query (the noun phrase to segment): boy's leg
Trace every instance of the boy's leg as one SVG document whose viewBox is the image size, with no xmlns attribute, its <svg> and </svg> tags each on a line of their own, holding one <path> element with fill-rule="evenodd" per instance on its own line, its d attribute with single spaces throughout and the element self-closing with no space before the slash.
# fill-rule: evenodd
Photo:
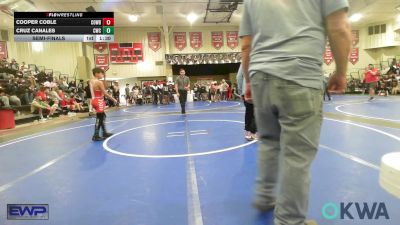
<svg viewBox="0 0 400 225">
<path fill-rule="evenodd" d="M 112 133 L 107 132 L 105 125 L 106 116 L 105 112 L 101 113 L 103 114 L 101 124 L 102 134 L 103 138 L 107 138 L 112 136 L 114 134 Z"/>
</svg>

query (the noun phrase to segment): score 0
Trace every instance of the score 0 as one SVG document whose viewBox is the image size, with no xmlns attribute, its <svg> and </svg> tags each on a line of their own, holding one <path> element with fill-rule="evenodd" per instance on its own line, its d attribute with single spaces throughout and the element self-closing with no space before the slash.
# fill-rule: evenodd
<svg viewBox="0 0 400 225">
<path fill-rule="evenodd" d="M 103 18 L 103 26 L 114 26 L 114 18 Z"/>
</svg>

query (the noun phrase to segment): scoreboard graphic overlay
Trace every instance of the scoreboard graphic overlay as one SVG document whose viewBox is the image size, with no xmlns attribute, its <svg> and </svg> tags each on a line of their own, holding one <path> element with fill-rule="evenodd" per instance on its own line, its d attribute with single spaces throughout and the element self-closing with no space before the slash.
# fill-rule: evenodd
<svg viewBox="0 0 400 225">
<path fill-rule="evenodd" d="M 114 12 L 14 12 L 14 40 L 17 42 L 114 42 Z"/>
</svg>

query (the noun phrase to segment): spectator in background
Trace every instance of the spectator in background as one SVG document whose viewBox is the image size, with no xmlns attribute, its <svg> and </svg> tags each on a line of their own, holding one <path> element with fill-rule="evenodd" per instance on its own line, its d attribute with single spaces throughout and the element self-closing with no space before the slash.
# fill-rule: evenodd
<svg viewBox="0 0 400 225">
<path fill-rule="evenodd" d="M 46 73 L 42 70 L 36 75 L 39 83 L 43 83 L 47 81 L 47 78 Z"/>
<path fill-rule="evenodd" d="M 226 79 L 222 79 L 221 86 L 220 84 L 221 99 L 222 101 L 226 101 L 227 99 L 227 94 L 228 88 L 229 86 L 225 80 Z"/>
<path fill-rule="evenodd" d="M 238 91 L 240 95 L 243 100 L 245 107 L 245 139 L 249 141 L 257 139 L 256 133 L 257 131 L 254 112 L 254 105 L 250 102 L 249 102 L 244 99 L 245 89 L 246 87 L 244 79 L 242 66 L 240 66 L 237 74 L 238 90 Z"/>
<path fill-rule="evenodd" d="M 21 103 L 22 103 L 27 105 L 31 103 L 29 96 L 29 87 L 25 80 L 24 79 L 20 79 L 17 89 L 17 95 L 21 101 Z"/>
<path fill-rule="evenodd" d="M 35 77 L 33 75 L 29 75 L 31 76 L 28 76 L 29 83 L 28 92 L 29 103 L 33 103 L 32 102 L 37 91 L 37 86 Z"/>
<path fill-rule="evenodd" d="M 59 88 L 63 90 L 64 91 L 68 90 L 68 84 L 65 78 L 61 78 L 59 81 Z"/>
<path fill-rule="evenodd" d="M 157 80 L 155 81 L 154 81 L 151 87 L 153 99 L 153 104 L 157 105 L 158 103 L 159 92 L 158 88 L 159 88 L 157 84 Z"/>
<path fill-rule="evenodd" d="M 60 90 L 56 87 L 50 88 L 51 87 L 46 87 L 45 91 L 47 96 L 47 99 L 52 102 L 49 103 L 59 102 L 63 99 L 59 96 L 58 91 Z"/>
<path fill-rule="evenodd" d="M 72 89 L 70 88 L 76 88 L 76 81 L 70 81 L 68 84 L 68 88 Z"/>
<path fill-rule="evenodd" d="M 384 95 L 386 98 L 389 94 L 389 88 L 386 83 L 384 78 L 383 78 L 379 80 L 378 83 L 377 87 L 378 95 Z"/>
<path fill-rule="evenodd" d="M 221 102 L 221 85 L 218 85 L 217 81 L 216 83 L 215 81 L 216 89 L 215 101 L 219 102 L 220 100 Z"/>
<path fill-rule="evenodd" d="M 379 79 L 379 72 L 377 68 L 374 68 L 373 64 L 369 64 L 364 74 L 365 76 L 365 80 L 367 87 L 367 88 L 369 91 L 369 97 L 370 95 L 369 101 L 371 101 L 374 99 L 375 95 L 375 91 L 377 87 Z"/>
<path fill-rule="evenodd" d="M 8 63 L 8 59 L 4 57 L 5 58 L 1 58 L 0 61 L 0 68 L 6 68 Z"/>
<path fill-rule="evenodd" d="M 398 67 L 397 60 L 394 58 L 391 63 L 390 67 L 387 73 L 388 75 L 395 74 L 399 74 L 399 72 L 400 68 Z"/>
<path fill-rule="evenodd" d="M 68 105 L 69 105 L 71 110 L 74 111 L 84 111 L 83 106 L 82 108 L 82 103 L 78 103 L 76 99 L 78 96 L 74 95 L 76 94 L 71 94 L 69 99 L 68 101 Z"/>
<path fill-rule="evenodd" d="M 84 80 L 81 79 L 78 84 L 77 87 L 77 93 L 82 101 L 84 100 L 85 95 L 84 84 Z"/>
<path fill-rule="evenodd" d="M 6 93 L 4 88 L 2 87 L 0 87 L 0 96 L 1 106 L 4 107 L 9 108 L 10 106 L 9 102 L 9 98 Z"/>
<path fill-rule="evenodd" d="M 114 85 L 112 87 L 112 93 L 113 97 L 117 100 L 116 106 L 119 106 L 120 100 L 120 95 L 119 84 L 118 82 L 114 82 Z"/>
<path fill-rule="evenodd" d="M 132 102 L 133 104 L 137 104 L 138 97 L 140 93 L 139 87 L 138 86 L 134 86 L 132 89 L 131 96 Z"/>
<path fill-rule="evenodd" d="M 217 86 L 216 82 L 213 81 L 211 84 L 210 89 L 210 98 L 211 100 L 209 101 L 213 102 L 216 102 L 216 98 L 218 86 Z"/>
<path fill-rule="evenodd" d="M 232 89 L 234 88 L 230 87 L 233 85 L 230 83 L 228 83 L 227 94 L 227 100 L 232 100 Z"/>
<path fill-rule="evenodd" d="M 22 72 L 26 71 L 28 68 L 28 66 L 24 63 L 26 62 L 22 62 L 21 66 L 20 66 L 19 70 Z"/>
<path fill-rule="evenodd" d="M 76 93 L 77 92 L 76 85 L 76 81 L 70 81 L 68 84 L 68 92 L 71 92 Z"/>
<path fill-rule="evenodd" d="M 153 98 L 152 93 L 152 89 L 150 85 L 148 83 L 147 86 L 146 84 L 142 90 L 145 102 L 144 100 L 145 105 L 146 104 L 149 103 L 152 98 Z"/>
<path fill-rule="evenodd" d="M 130 94 L 130 90 L 129 83 L 127 83 L 125 89 L 125 94 L 126 106 L 128 106 L 131 101 Z"/>
<path fill-rule="evenodd" d="M 42 86 L 38 92 L 36 96 L 31 105 L 31 112 L 33 113 L 37 110 L 39 114 L 40 118 L 40 121 L 46 121 L 47 119 L 51 119 L 51 117 L 54 113 L 57 108 L 58 107 L 51 107 L 47 101 L 46 88 L 45 86 Z M 49 113 L 47 117 L 48 118 L 44 118 L 43 114 L 43 110 L 47 110 Z"/>
<path fill-rule="evenodd" d="M 61 100 L 60 101 L 60 106 L 64 112 L 65 109 L 66 113 L 69 109 L 68 100 L 63 90 L 61 89 L 59 89 L 58 92 L 58 96 L 59 96 Z"/>
<path fill-rule="evenodd" d="M 171 93 L 169 91 L 169 85 L 168 87 L 167 83 L 162 87 L 161 91 L 163 98 L 162 103 L 164 104 L 168 104 L 170 103 L 170 99 Z"/>
<path fill-rule="evenodd" d="M 158 89 L 159 103 L 162 104 L 163 104 L 163 99 L 164 101 L 163 97 L 164 99 L 163 92 L 163 88 L 164 86 L 163 81 L 158 81 L 157 84 Z"/>
<path fill-rule="evenodd" d="M 93 115 L 93 107 L 91 103 L 92 96 L 91 95 L 90 85 L 90 81 L 87 81 L 87 84 L 85 88 L 85 92 L 86 102 L 89 108 L 89 114 L 90 116 Z"/>
<path fill-rule="evenodd" d="M 236 82 L 233 86 L 232 91 L 232 98 L 235 102 L 237 99 L 241 99 L 242 97 L 241 98 L 241 93 L 239 93 L 238 85 Z"/>
<path fill-rule="evenodd" d="M 195 98 L 198 102 L 200 99 L 200 87 L 198 83 L 195 83 L 194 86 L 193 90 L 195 95 Z"/>
<path fill-rule="evenodd" d="M 392 95 L 396 95 L 400 92 L 400 88 L 399 83 L 395 75 L 393 73 L 392 77 L 391 88 L 392 88 L 391 93 Z"/>
<path fill-rule="evenodd" d="M 17 97 L 18 85 L 18 78 L 14 78 L 13 75 L 9 81 L 10 82 L 6 85 L 6 89 L 5 91 L 9 98 L 9 102 L 11 105 L 20 106 L 21 106 L 21 101 L 19 97 Z"/>
<path fill-rule="evenodd" d="M 15 59 L 12 59 L 10 64 L 10 68 L 13 70 L 19 70 L 19 66 Z"/>
</svg>

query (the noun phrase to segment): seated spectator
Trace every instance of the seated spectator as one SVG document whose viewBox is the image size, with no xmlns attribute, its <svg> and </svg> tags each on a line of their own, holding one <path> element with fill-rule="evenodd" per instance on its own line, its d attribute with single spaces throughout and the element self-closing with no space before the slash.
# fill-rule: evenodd
<svg viewBox="0 0 400 225">
<path fill-rule="evenodd" d="M 22 62 L 22 63 L 19 69 L 21 72 L 24 72 L 28 70 L 28 66 L 24 63 L 26 62 Z"/>
<path fill-rule="evenodd" d="M 68 89 L 71 90 L 75 90 L 76 88 L 76 82 L 74 81 L 70 81 L 68 85 Z"/>
<path fill-rule="evenodd" d="M 0 103 L 2 107 L 10 108 L 8 107 L 10 107 L 9 100 L 8 96 L 7 96 L 4 88 L 0 87 Z"/>
<path fill-rule="evenodd" d="M 59 89 L 57 87 L 51 88 L 50 88 L 46 86 L 46 91 L 47 99 L 51 101 L 49 102 L 54 102 L 58 101 L 59 102 L 62 100 L 58 93 Z"/>
<path fill-rule="evenodd" d="M 392 78 L 392 83 L 391 81 L 392 87 L 391 93 L 392 95 L 396 95 L 400 92 L 400 88 L 399 83 L 395 75 L 393 75 Z"/>
<path fill-rule="evenodd" d="M 31 112 L 33 113 L 37 110 L 39 114 L 41 122 L 46 120 L 43 116 L 43 110 L 47 110 L 49 113 L 47 117 L 47 119 L 51 119 L 51 117 L 54 113 L 56 111 L 57 107 L 51 106 L 49 105 L 46 93 L 46 87 L 42 86 L 38 92 L 31 105 Z"/>
<path fill-rule="evenodd" d="M 87 84 L 85 88 L 85 94 L 86 104 L 88 105 L 89 109 L 89 115 L 92 115 L 93 114 L 92 110 L 93 112 L 93 107 L 91 103 L 92 98 L 91 94 L 90 85 L 90 81 L 87 81 Z"/>
<path fill-rule="evenodd" d="M 6 83 L 6 90 L 5 88 L 6 95 L 7 95 L 9 99 L 9 103 L 12 105 L 19 106 L 21 106 L 21 101 L 17 96 L 18 83 L 18 79 L 17 79 L 12 76 L 7 85 Z"/>
<path fill-rule="evenodd" d="M 398 63 L 397 65 L 397 60 L 395 59 L 393 59 L 390 67 L 387 73 L 388 75 L 395 74 L 399 74 L 399 70 L 400 70 Z"/>
<path fill-rule="evenodd" d="M 85 81 L 81 79 L 77 86 L 77 93 L 82 101 L 84 101 L 85 95 L 84 82 Z"/>
<path fill-rule="evenodd" d="M 31 103 L 29 96 L 29 86 L 24 79 L 20 79 L 20 80 L 17 87 L 17 95 L 22 102 L 23 104 L 27 105 Z"/>
<path fill-rule="evenodd" d="M 68 90 L 68 84 L 66 80 L 64 79 L 66 78 L 61 78 L 59 81 L 58 85 L 60 89 L 62 89 L 64 91 Z"/>
<path fill-rule="evenodd" d="M 6 58 L 1 58 L 0 63 L 0 68 L 5 68 L 8 63 L 8 59 Z"/>
<path fill-rule="evenodd" d="M 15 59 L 12 59 L 10 65 L 9 66 L 11 69 L 16 71 L 19 70 L 19 66 Z"/>
<path fill-rule="evenodd" d="M 68 99 L 68 104 L 70 108 L 70 110 L 75 111 L 84 111 L 83 106 L 82 108 L 82 103 L 78 103 L 76 99 L 78 97 L 74 94 L 73 93 L 70 97 L 69 101 Z"/>
<path fill-rule="evenodd" d="M 378 95 L 383 95 L 387 97 L 389 94 L 389 89 L 387 85 L 386 87 L 386 83 L 384 79 L 382 78 L 378 83 L 378 89 L 377 87 L 378 93 Z"/>
<path fill-rule="evenodd" d="M 65 92 L 64 94 L 63 90 L 59 89 L 58 92 L 58 96 L 59 96 L 61 100 L 60 101 L 60 106 L 65 113 L 69 111 L 70 108 L 68 104 L 69 101 L 68 100 L 66 97 Z"/>
</svg>

